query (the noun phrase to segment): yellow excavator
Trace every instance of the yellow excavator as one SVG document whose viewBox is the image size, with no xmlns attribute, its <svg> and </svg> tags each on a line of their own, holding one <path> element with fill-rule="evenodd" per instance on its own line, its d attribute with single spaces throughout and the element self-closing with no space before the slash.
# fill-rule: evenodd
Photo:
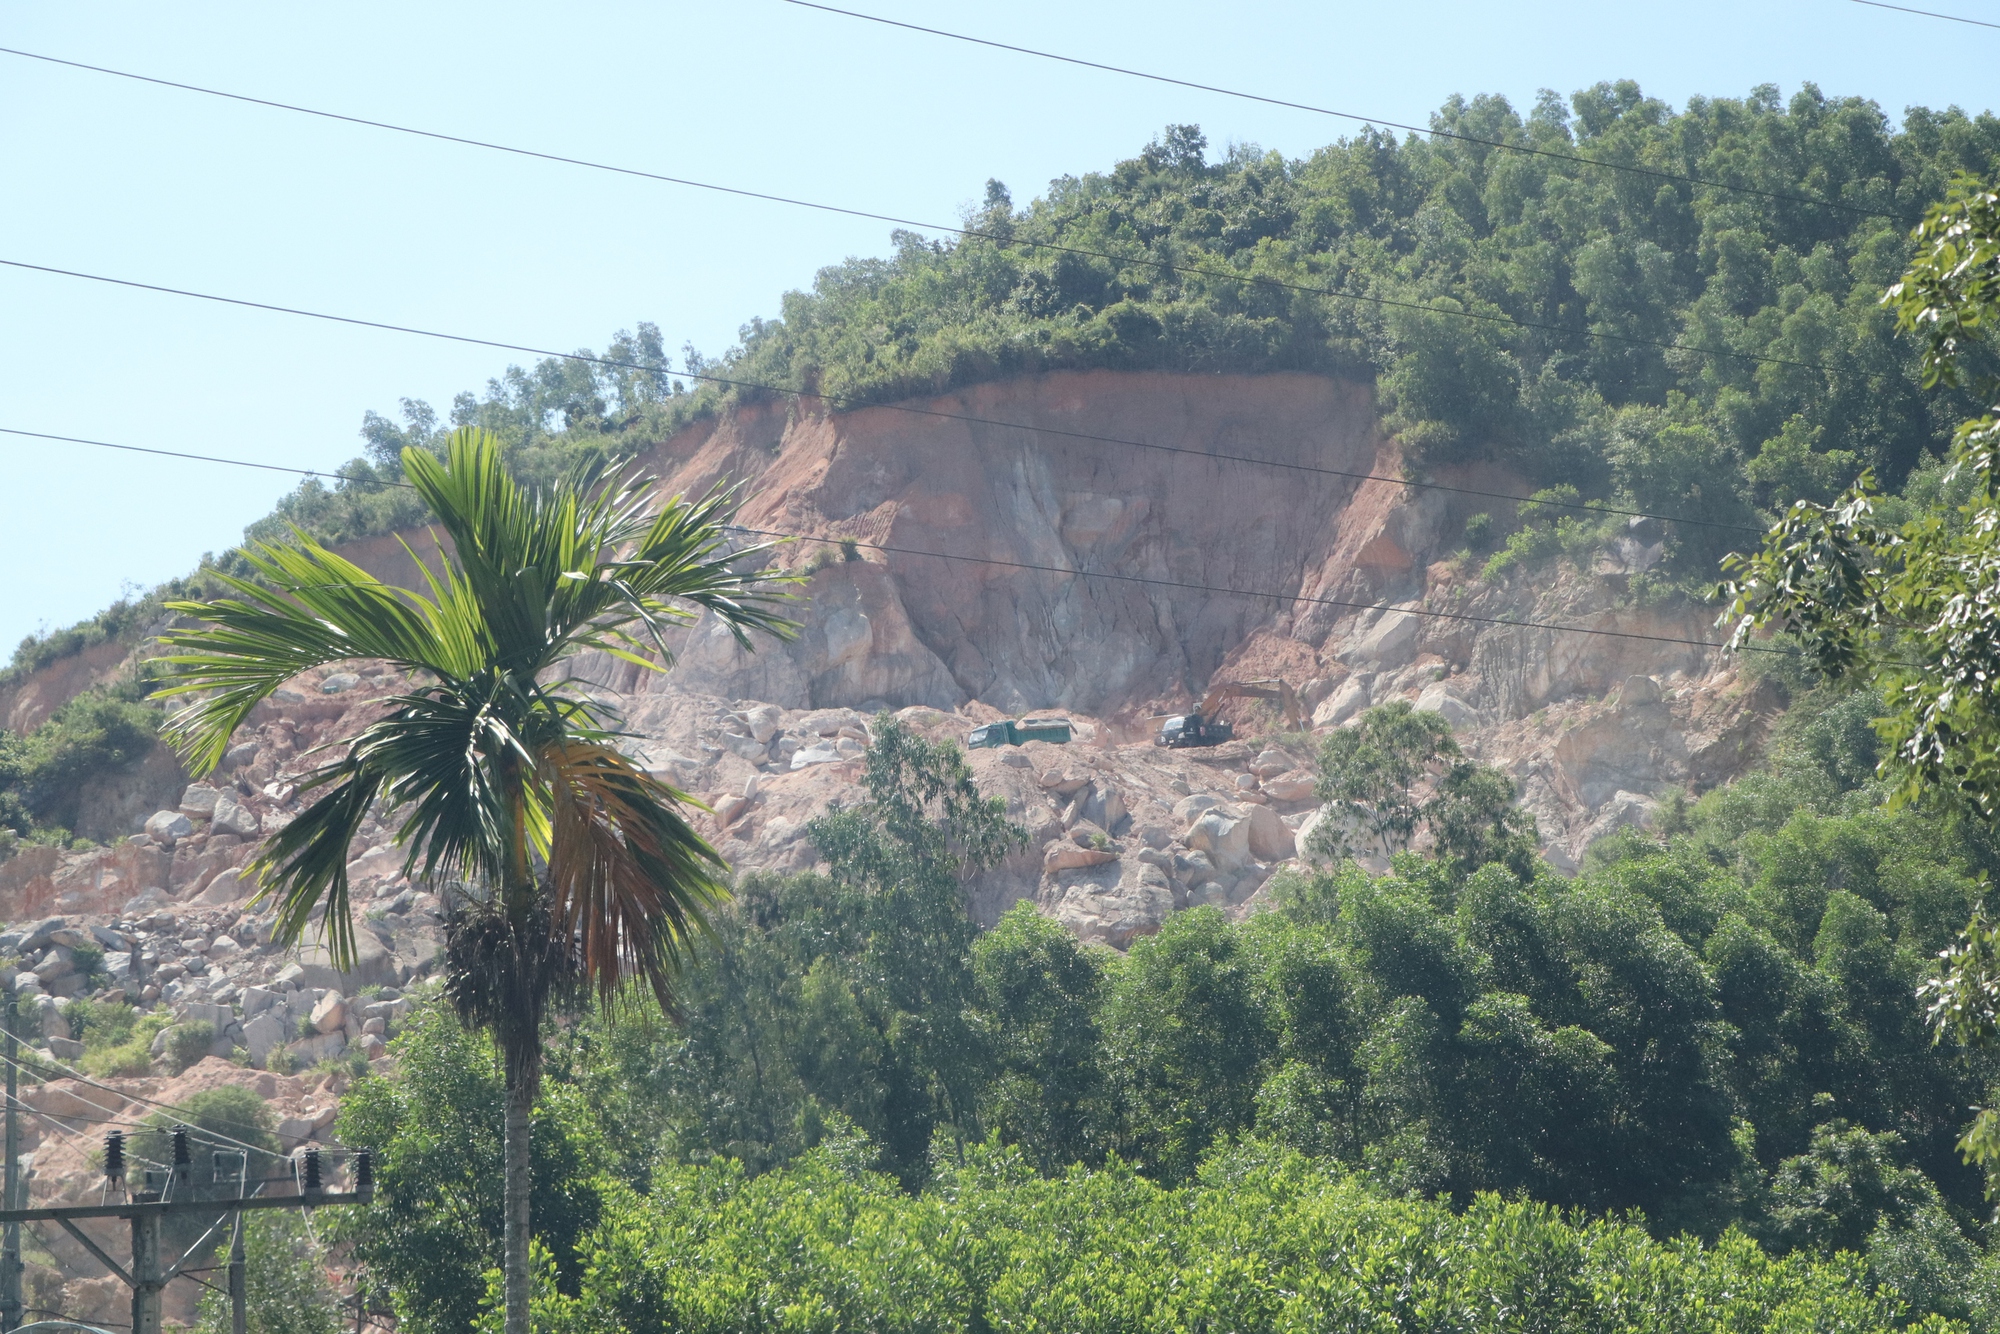
<svg viewBox="0 0 2000 1334">
<path fill-rule="evenodd" d="M 1160 731 L 1153 741 L 1159 747 L 1180 748 L 1214 746 L 1233 739 L 1233 725 L 1216 719 L 1216 711 L 1224 701 L 1235 698 L 1256 698 L 1276 701 L 1288 723 L 1295 728 L 1304 724 L 1305 713 L 1296 693 L 1287 682 L 1277 678 L 1217 684 L 1211 687 L 1194 710 L 1184 714 L 1164 715 Z"/>
</svg>

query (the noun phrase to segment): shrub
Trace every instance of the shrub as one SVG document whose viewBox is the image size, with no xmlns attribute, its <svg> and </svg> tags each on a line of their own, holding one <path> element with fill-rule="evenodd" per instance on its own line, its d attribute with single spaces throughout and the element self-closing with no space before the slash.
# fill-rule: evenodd
<svg viewBox="0 0 2000 1334">
<path fill-rule="evenodd" d="M 85 1052 L 79 1063 L 84 1072 L 94 1077 L 143 1076 L 151 1072 L 151 1045 L 159 1032 L 170 1025 L 169 1015 L 158 1011 L 141 1016 L 131 1005 L 91 1001 L 76 1001 L 67 1009 L 74 1037 L 85 1044 Z"/>
<path fill-rule="evenodd" d="M 207 1020 L 191 1020 L 175 1025 L 169 1032 L 165 1053 L 177 1074 L 210 1054 L 214 1045 L 216 1034 L 215 1026 Z"/>
<path fill-rule="evenodd" d="M 72 961 L 77 973 L 86 979 L 86 985 L 94 985 L 92 979 L 109 976 L 105 973 L 104 960 L 104 952 L 100 947 L 88 944 L 72 947 Z"/>
</svg>

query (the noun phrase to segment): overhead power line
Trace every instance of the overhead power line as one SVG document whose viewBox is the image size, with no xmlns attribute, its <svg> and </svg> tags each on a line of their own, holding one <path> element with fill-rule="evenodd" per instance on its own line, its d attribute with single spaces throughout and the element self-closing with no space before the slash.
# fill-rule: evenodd
<svg viewBox="0 0 2000 1334">
<path fill-rule="evenodd" d="M 1535 498 L 1250 456 L 1229 454 L 1049 426 L 1000 420 L 901 403 L 872 403 L 851 397 L 804 391 L 690 370 L 678 371 L 623 359 L 569 352 L 220 295 L 0 258 L 0 266 L 257 310 L 619 369 L 690 379 L 728 387 L 815 399 L 851 409 L 872 407 L 930 418 L 1088 441 L 1353 480 L 1370 480 L 1524 503 Z M 1533 502 L 1552 507 L 1755 533 L 1764 531 L 1757 527 L 1584 503 L 1554 500 Z M 7 428 L 4 433 L 226 463 L 240 462 Z M 261 464 L 245 465 L 323 477 L 327 474 Z"/>
<path fill-rule="evenodd" d="M 193 1125 L 202 1117 L 188 1109 L 139 1094 L 120 1090 L 100 1082 L 51 1057 L 37 1057 L 38 1066 L 54 1068 L 64 1077 L 131 1102 L 141 1103 L 177 1114 L 187 1120 L 190 1130 L 247 1151 L 273 1156 L 271 1150 L 232 1137 L 219 1130 Z M 111 1124 L 140 1125 L 146 1129 L 159 1129 L 138 1123 L 118 1120 L 114 1109 L 107 1108 L 78 1094 L 72 1094 L 83 1104 L 105 1113 Z M 0 1062 L 14 1066 L 18 1071 L 44 1077 L 45 1070 L 0 1055 Z M 205 1118 L 213 1125 L 230 1125 L 254 1133 L 269 1133 L 266 1128 L 233 1121 Z M 81 1120 L 93 1118 L 70 1118 Z"/>
<path fill-rule="evenodd" d="M 1552 622 L 1479 615 L 1244 588 L 1008 560 L 892 545 L 852 538 L 763 529 L 733 524 L 726 528 L 746 535 L 869 549 L 889 554 L 1113 582 L 1359 611 L 1402 611 L 1422 618 L 1616 638 L 1712 649 L 1728 647 L 1715 641 L 1569 625 Z M 247 464 L 240 460 L 151 449 L 134 451 L 233 466 L 246 466 L 318 476 L 327 474 L 266 464 Z M 0 428 L 0 432 L 119 449 L 134 448 L 79 438 Z M 47 1062 L 71 1077 L 117 1093 L 52 1060 Z M 1789 650 L 1747 645 L 1743 650 L 1797 657 Z M 403 482 L 377 482 L 381 485 L 415 489 Z M 139 1101 L 151 1101 L 129 1093 L 119 1095 Z"/>
<path fill-rule="evenodd" d="M 1662 339 L 1643 338 L 1523 319 L 1507 314 L 1441 308 L 1430 304 L 1296 282 L 1258 274 L 1248 274 L 1017 236 L 1013 234 L 918 220 L 667 175 L 332 112 L 97 66 L 13 48 L 0 47 L 0 53 L 270 108 L 521 156 L 858 218 L 1059 253 L 1064 253 L 1161 271 L 1373 305 L 1469 319 L 1618 344 L 1831 372 L 1833 368 L 1807 361 Z"/>
<path fill-rule="evenodd" d="M 1049 433 L 1223 462 L 1266 467 L 1510 502 L 1520 504 L 1761 534 L 1761 527 L 1682 517 L 1605 505 L 1504 493 L 1396 477 L 1148 442 L 953 414 L 941 414 L 959 420 L 1036 433 Z M 362 485 L 414 489 L 409 483 L 353 475 L 155 448 L 0 426 L 1 434 L 150 455 L 242 467 Z M 731 383 L 783 393 L 793 392 L 736 380 Z"/>
<path fill-rule="evenodd" d="M 120 451 L 211 463 L 333 480 L 359 480 L 345 478 L 342 474 L 187 452 L 145 447 L 15 428 L 0 427 L 0 434 L 4 434 L 64 443 L 78 444 Z M 407 483 L 374 482 L 378 485 L 409 487 Z"/>
<path fill-rule="evenodd" d="M 1915 15 L 1951 21 L 1993 29 L 2000 29 L 2000 24 L 1961 16 L 1935 12 L 1886 3 L 1881 0 L 1854 0 L 1854 2 L 1872 7 Z"/>
<path fill-rule="evenodd" d="M 804 0 L 785 0 L 796 6 L 933 36 L 1120 75 L 1345 120 L 1384 127 L 1526 155 L 1547 158 L 1780 201 L 1830 208 L 1859 215 L 1900 220 L 1901 215 L 1837 201 L 1768 190 L 1692 175 L 1468 135 L 1431 126 L 1423 127 L 1154 73 L 907 22 Z"/>
<path fill-rule="evenodd" d="M 1656 168 L 1474 136 L 1428 126 L 1418 126 L 1166 76 L 919 25 L 803 0 L 786 0 L 804 8 L 1116 74 L 1518 154 L 1549 159 L 1779 201 L 1809 205 L 1900 221 L 1901 214 L 1816 197 L 1792 194 Z M 328 110 L 82 62 L 18 48 L 0 47 L 0 53 L 171 89 L 498 152 L 774 202 L 825 209 L 857 217 L 948 231 L 964 230 L 698 181 L 656 172 Z M 1903 8 L 1870 0 L 1856 1 L 1893 9 Z"/>
</svg>

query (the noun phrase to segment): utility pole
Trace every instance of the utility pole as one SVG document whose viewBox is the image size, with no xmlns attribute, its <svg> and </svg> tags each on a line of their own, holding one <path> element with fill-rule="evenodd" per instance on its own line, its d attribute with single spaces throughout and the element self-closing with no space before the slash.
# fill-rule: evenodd
<svg viewBox="0 0 2000 1334">
<path fill-rule="evenodd" d="M 136 1213 L 131 1216 L 131 1334 L 162 1334 L 162 1308 L 161 1295 L 164 1284 L 160 1268 L 160 1246 L 161 1216 L 158 1212 Z M 141 1192 L 134 1196 L 134 1203 L 145 1202 L 147 1193 Z"/>
<path fill-rule="evenodd" d="M 227 1273 L 228 1296 L 230 1301 L 232 1334 L 247 1334 L 247 1287 L 245 1245 L 245 1220 L 240 1210 L 234 1217 Z M 239 1182 L 238 1199 L 244 1198 L 247 1193 L 248 1152 L 240 1151 L 216 1151 L 212 1156 L 219 1177 L 226 1163 L 234 1162 Z"/>
<path fill-rule="evenodd" d="M 0 1032 L 4 1032 L 5 1082 L 4 1177 L 0 1179 L 0 1207 L 10 1210 L 20 1207 L 19 1175 L 20 1133 L 18 1106 L 17 1040 L 15 1030 L 16 991 L 10 980 L 3 992 L 4 1013 L 0 1013 Z M 20 1325 L 24 1312 L 19 1222 L 8 1222 L 0 1239 L 0 1330 L 12 1331 Z"/>
<path fill-rule="evenodd" d="M 231 1308 L 231 1322 L 232 1334 L 247 1334 L 247 1285 L 244 1234 L 244 1217 L 238 1212 L 235 1220 L 228 1266 L 228 1289 Z"/>
</svg>

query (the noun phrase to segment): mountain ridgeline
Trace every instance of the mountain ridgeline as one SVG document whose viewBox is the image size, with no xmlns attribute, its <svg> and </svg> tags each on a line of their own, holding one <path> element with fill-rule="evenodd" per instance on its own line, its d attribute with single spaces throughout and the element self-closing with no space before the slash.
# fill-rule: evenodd
<svg viewBox="0 0 2000 1334">
<path fill-rule="evenodd" d="M 1450 101 L 1432 123 L 1455 138 L 1403 138 L 1371 130 L 1297 160 L 1238 144 L 1214 162 L 1198 128 L 1179 125 L 1112 170 L 1062 177 L 1023 208 L 995 181 L 957 239 L 897 233 L 894 257 L 855 259 L 822 270 L 811 291 L 786 294 L 780 317 L 744 325 L 741 345 L 711 362 L 689 350 L 688 369 L 854 407 L 1052 369 L 1297 370 L 1370 378 L 1413 470 L 1482 458 L 1506 463 L 1532 481 L 1689 518 L 1755 524 L 1760 509 L 1832 495 L 1865 466 L 1896 486 L 1973 406 L 1961 394 L 1926 392 L 1879 299 L 1909 256 L 1908 231 L 1958 172 L 1989 174 L 2000 159 L 2000 119 L 1910 108 L 1895 127 L 1874 103 L 1802 89 L 1786 103 L 1767 85 L 1745 98 L 1694 99 L 1679 112 L 1623 81 L 1537 102 L 1525 117 L 1499 96 Z M 770 391 L 708 386 L 676 393 L 659 331 L 645 325 L 607 350 L 632 370 L 550 360 L 458 397 L 450 419 L 500 431 L 531 475 L 575 450 L 628 453 L 697 416 Z M 407 518 L 371 480 L 396 472 L 395 449 L 437 440 L 441 425 L 428 405 L 406 402 L 404 425 L 369 416 L 369 453 L 331 493 L 310 481 L 280 509 L 335 536 L 355 536 Z M 1707 579 L 1728 530 L 1679 534 L 1674 568 Z"/>
</svg>

